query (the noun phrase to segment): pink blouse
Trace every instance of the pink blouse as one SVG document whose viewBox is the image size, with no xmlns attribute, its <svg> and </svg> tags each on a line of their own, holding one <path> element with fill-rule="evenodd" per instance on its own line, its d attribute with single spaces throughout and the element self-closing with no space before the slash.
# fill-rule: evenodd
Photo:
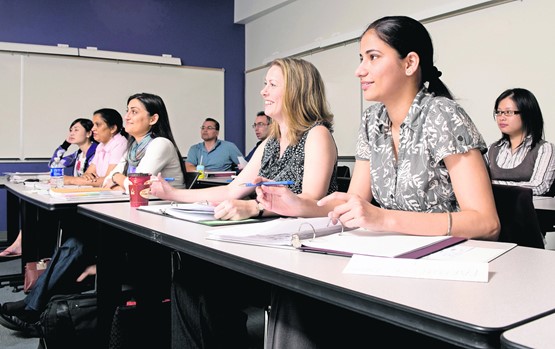
<svg viewBox="0 0 555 349">
<path fill-rule="evenodd" d="M 101 143 L 97 146 L 94 158 L 93 158 L 92 162 L 96 167 L 96 172 L 99 177 L 105 177 L 107 173 L 108 165 L 117 165 L 120 161 L 127 148 L 127 139 L 120 134 L 116 134 L 108 143 L 104 144 Z"/>
</svg>

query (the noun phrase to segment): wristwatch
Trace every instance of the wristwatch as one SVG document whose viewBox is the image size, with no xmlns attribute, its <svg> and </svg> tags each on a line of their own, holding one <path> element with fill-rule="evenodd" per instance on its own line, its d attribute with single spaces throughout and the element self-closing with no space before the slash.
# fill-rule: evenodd
<svg viewBox="0 0 555 349">
<path fill-rule="evenodd" d="M 257 218 L 258 218 L 262 217 L 265 208 L 264 207 L 261 203 L 256 200 L 255 199 L 256 203 L 256 208 L 258 209 L 258 213 Z"/>
<path fill-rule="evenodd" d="M 117 186 L 119 184 L 114 180 L 114 176 L 120 173 L 121 172 L 116 172 L 112 175 L 111 179 L 113 184 L 113 186 Z"/>
</svg>

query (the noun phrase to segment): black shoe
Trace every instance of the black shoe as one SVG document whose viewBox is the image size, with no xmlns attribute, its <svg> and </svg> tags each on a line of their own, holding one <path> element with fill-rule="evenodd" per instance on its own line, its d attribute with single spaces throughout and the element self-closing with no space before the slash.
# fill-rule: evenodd
<svg viewBox="0 0 555 349">
<path fill-rule="evenodd" d="M 20 319 L 16 316 L 9 316 L 4 314 L 0 314 L 0 324 L 7 328 L 12 330 L 21 332 L 30 337 L 40 338 L 41 334 L 38 325 L 35 323 L 29 323 L 24 321 Z"/>
<path fill-rule="evenodd" d="M 0 308 L 0 313 L 11 316 L 14 315 L 18 315 L 23 313 L 25 309 L 26 305 L 23 299 L 19 301 L 13 302 L 7 302 L 3 304 Z"/>
<path fill-rule="evenodd" d="M 38 311 L 32 310 L 23 310 L 23 312 L 19 314 L 15 315 L 18 319 L 27 323 L 31 323 L 32 324 L 38 322 L 40 318 L 40 314 Z"/>
</svg>

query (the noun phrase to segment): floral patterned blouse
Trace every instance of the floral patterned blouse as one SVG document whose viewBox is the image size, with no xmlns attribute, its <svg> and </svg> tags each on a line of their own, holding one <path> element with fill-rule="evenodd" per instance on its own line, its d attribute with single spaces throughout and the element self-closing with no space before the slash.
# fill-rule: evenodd
<svg viewBox="0 0 555 349">
<path fill-rule="evenodd" d="M 297 144 L 288 146 L 280 158 L 280 145 L 278 140 L 274 138 L 269 138 L 264 149 L 259 176 L 261 176 L 276 181 L 281 181 L 290 180 L 296 183 L 288 186 L 290 190 L 296 194 L 302 193 L 302 189 L 304 172 L 305 148 L 306 139 L 310 130 L 314 127 L 323 123 L 315 123 L 304 133 Z M 337 161 L 336 161 L 327 194 L 337 191 Z"/>
<path fill-rule="evenodd" d="M 371 106 L 363 113 L 357 143 L 356 160 L 369 160 L 372 182 L 372 194 L 381 207 L 396 210 L 428 212 L 437 212 L 458 211 L 459 207 L 454 193 L 449 174 L 442 159 L 450 155 L 465 153 L 472 149 L 479 149 L 483 154 L 487 147 L 480 133 L 466 112 L 453 100 L 443 97 L 436 97 L 423 88 L 416 96 L 404 121 L 400 127 L 398 159 L 395 159 L 390 119 L 384 105 L 380 103 Z"/>
</svg>

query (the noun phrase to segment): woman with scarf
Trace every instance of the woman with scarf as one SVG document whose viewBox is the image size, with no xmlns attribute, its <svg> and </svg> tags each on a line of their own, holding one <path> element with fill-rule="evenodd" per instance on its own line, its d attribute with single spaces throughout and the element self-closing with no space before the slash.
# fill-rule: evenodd
<svg viewBox="0 0 555 349">
<path fill-rule="evenodd" d="M 183 184 L 186 172 L 182 158 L 174 139 L 170 126 L 168 113 L 162 99 L 158 96 L 146 93 L 139 93 L 129 97 L 127 113 L 125 117 L 126 125 L 126 130 L 130 136 L 128 142 L 128 148 L 120 162 L 108 175 L 104 181 L 104 186 L 128 191 L 129 181 L 127 177 L 127 173 L 149 173 L 155 175 L 161 173 L 163 177 L 175 178 L 171 185 L 178 186 Z"/>
<path fill-rule="evenodd" d="M 141 92 L 128 98 L 128 112 L 125 117 L 126 127 L 129 137 L 127 151 L 113 170 L 104 178 L 104 185 L 119 189 L 128 188 L 127 173 L 140 172 L 157 174 L 161 173 L 165 176 L 175 178 L 171 185 L 182 185 L 185 177 L 185 167 L 171 131 L 168 114 L 163 100 L 158 96 Z M 73 235 L 56 251 L 48 268 L 39 278 L 35 287 L 27 297 L 21 301 L 4 303 L 0 308 L 0 323 L 6 327 L 33 336 L 41 336 L 36 323 L 51 297 L 57 294 L 69 294 L 81 292 L 84 287 L 83 281 L 90 275 L 96 274 L 95 260 L 96 256 L 96 235 L 83 233 Z M 141 248 L 137 242 L 128 254 L 130 259 Z M 141 309 L 149 309 L 150 302 L 144 300 Z M 147 280 L 151 282 L 157 277 L 163 278 L 165 275 L 155 275 Z M 164 259 L 160 257 L 151 260 L 162 263 Z M 144 256 L 143 252 L 138 252 L 139 256 Z M 156 267 L 152 270 L 163 270 Z M 161 285 L 154 281 L 153 285 Z M 150 251 L 152 255 L 157 251 Z"/>
</svg>

